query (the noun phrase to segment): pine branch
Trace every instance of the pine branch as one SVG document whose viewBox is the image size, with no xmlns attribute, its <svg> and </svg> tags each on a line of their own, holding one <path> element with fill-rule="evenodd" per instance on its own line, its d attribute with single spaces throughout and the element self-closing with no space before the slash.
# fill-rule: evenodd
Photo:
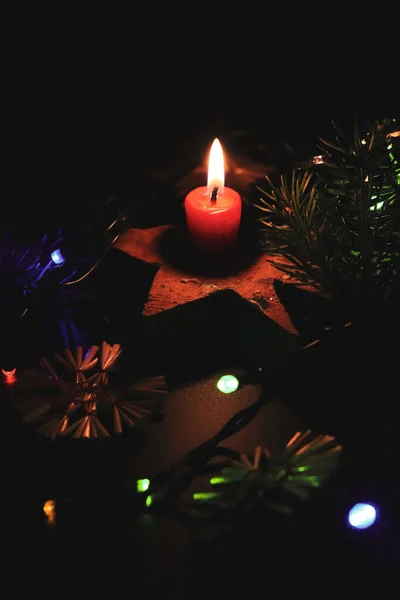
<svg viewBox="0 0 400 600">
<path fill-rule="evenodd" d="M 352 136 L 348 136 L 338 126 L 334 125 L 336 136 L 333 142 L 320 139 L 319 147 L 324 153 L 325 160 L 318 162 L 318 169 L 294 170 L 290 173 L 282 175 L 277 183 L 266 177 L 265 186 L 257 188 L 260 193 L 258 208 L 263 213 L 259 220 L 264 226 L 264 242 L 267 248 L 273 246 L 290 264 L 283 268 L 297 274 L 300 281 L 315 286 L 342 304 L 347 304 L 365 316 L 399 290 L 400 272 L 399 186 L 398 181 L 399 165 L 394 147 L 395 141 L 379 123 L 375 121 L 364 135 L 356 122 Z"/>
</svg>

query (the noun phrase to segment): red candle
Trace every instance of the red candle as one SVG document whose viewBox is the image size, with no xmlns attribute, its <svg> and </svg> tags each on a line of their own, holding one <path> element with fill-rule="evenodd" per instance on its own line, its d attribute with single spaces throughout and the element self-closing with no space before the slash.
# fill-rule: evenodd
<svg viewBox="0 0 400 600">
<path fill-rule="evenodd" d="M 193 242 L 197 247 L 207 251 L 222 251 L 227 249 L 235 243 L 240 226 L 242 205 L 241 196 L 234 190 L 224 186 L 224 160 L 222 148 L 219 140 L 215 139 L 211 147 L 209 159 L 207 186 L 198 187 L 187 194 L 184 204 L 187 224 L 190 236 Z"/>
</svg>

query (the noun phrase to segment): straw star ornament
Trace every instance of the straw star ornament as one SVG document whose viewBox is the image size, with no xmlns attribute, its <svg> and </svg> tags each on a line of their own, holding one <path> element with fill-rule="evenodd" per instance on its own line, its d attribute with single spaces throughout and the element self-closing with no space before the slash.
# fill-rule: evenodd
<svg viewBox="0 0 400 600">
<path fill-rule="evenodd" d="M 210 483 L 216 491 L 208 494 L 195 494 L 195 498 L 218 504 L 224 507 L 251 509 L 258 508 L 269 508 L 289 514 L 294 511 L 295 500 L 306 500 L 315 488 L 321 487 L 328 479 L 339 463 L 342 448 L 333 436 L 314 434 L 310 429 L 305 432 L 297 432 L 281 450 L 272 453 L 268 448 L 256 447 L 252 458 L 242 453 L 239 460 L 232 461 L 230 465 L 224 468 L 219 475 L 211 478 Z"/>
<path fill-rule="evenodd" d="M 134 428 L 140 420 L 151 417 L 167 394 L 167 385 L 164 376 L 158 376 L 136 381 L 128 385 L 119 383 L 109 376 L 109 372 L 115 364 L 122 351 L 120 344 L 111 345 L 104 341 L 100 347 L 93 344 L 84 355 L 82 347 L 77 347 L 74 354 L 70 349 L 65 349 L 63 355 L 55 354 L 55 360 L 64 370 L 60 376 L 47 359 L 42 357 L 38 368 L 30 368 L 25 371 L 15 387 L 14 394 L 14 405 L 24 421 L 33 425 L 38 433 L 54 440 L 59 437 L 88 438 L 104 438 L 123 433 L 124 430 Z"/>
</svg>

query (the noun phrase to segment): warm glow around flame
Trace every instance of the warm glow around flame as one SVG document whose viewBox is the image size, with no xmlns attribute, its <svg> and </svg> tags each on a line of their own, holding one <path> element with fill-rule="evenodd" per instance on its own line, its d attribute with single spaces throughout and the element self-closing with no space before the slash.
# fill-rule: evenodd
<svg viewBox="0 0 400 600">
<path fill-rule="evenodd" d="M 213 192 L 214 188 L 218 187 L 218 194 L 222 194 L 224 190 L 224 181 L 225 177 L 224 166 L 224 159 L 222 147 L 217 137 L 213 143 L 210 151 L 208 168 L 207 191 L 210 195 Z"/>
</svg>

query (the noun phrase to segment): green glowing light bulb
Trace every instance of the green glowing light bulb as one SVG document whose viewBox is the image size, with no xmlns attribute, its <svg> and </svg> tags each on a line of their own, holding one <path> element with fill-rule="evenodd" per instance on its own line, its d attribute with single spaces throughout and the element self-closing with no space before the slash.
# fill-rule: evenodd
<svg viewBox="0 0 400 600">
<path fill-rule="evenodd" d="M 194 493 L 193 495 L 193 499 L 200 502 L 205 501 L 211 500 L 220 496 L 220 494 L 216 492 L 209 492 L 205 493 Z"/>
<path fill-rule="evenodd" d="M 222 484 L 226 482 L 226 478 L 224 477 L 219 476 L 215 476 L 210 479 L 210 483 L 213 485 L 215 485 Z"/>
<path fill-rule="evenodd" d="M 225 394 L 228 394 L 233 392 L 237 390 L 239 386 L 239 382 L 237 378 L 235 376 L 231 375 L 224 375 L 218 380 L 217 385 L 218 390 Z"/>
<path fill-rule="evenodd" d="M 148 479 L 139 479 L 141 480 L 137 480 L 136 485 L 137 492 L 141 493 L 147 491 L 150 485 L 150 480 Z"/>
</svg>

